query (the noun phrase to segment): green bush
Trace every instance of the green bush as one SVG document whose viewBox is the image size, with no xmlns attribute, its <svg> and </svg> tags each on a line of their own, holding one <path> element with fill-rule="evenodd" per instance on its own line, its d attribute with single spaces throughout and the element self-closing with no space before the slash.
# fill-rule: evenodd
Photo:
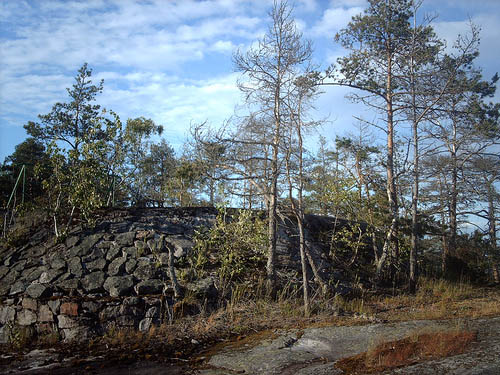
<svg viewBox="0 0 500 375">
<path fill-rule="evenodd" d="M 199 276 L 210 270 L 216 271 L 220 285 L 224 288 L 235 282 L 241 282 L 251 279 L 256 279 L 264 271 L 266 258 L 267 244 L 267 221 L 258 217 L 248 210 L 239 210 L 233 215 L 229 216 L 226 208 L 221 208 L 218 213 L 215 224 L 211 229 L 196 231 L 194 251 L 189 260 L 191 266 Z"/>
</svg>

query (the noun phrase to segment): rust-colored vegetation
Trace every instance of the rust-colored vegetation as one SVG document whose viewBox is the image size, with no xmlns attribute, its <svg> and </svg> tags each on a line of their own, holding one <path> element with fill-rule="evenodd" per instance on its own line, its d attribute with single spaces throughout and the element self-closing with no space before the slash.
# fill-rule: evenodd
<svg viewBox="0 0 500 375">
<path fill-rule="evenodd" d="M 354 356 L 342 359 L 337 362 L 336 366 L 347 374 L 368 374 L 375 373 L 399 367 L 410 365 L 421 361 L 447 357 L 464 353 L 472 343 L 476 340 L 477 336 L 476 331 L 458 330 L 454 330 L 438 331 L 412 335 L 403 339 L 379 344 L 367 352 Z"/>
</svg>

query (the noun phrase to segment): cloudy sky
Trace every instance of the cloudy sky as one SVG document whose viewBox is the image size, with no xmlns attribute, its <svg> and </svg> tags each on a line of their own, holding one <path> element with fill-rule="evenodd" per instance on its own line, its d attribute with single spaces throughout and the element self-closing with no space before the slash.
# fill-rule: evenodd
<svg viewBox="0 0 500 375">
<path fill-rule="evenodd" d="M 65 88 L 71 86 L 77 70 L 86 61 L 92 69 L 95 82 L 104 78 L 104 90 L 98 100 L 101 105 L 118 113 L 122 119 L 145 116 L 166 127 L 164 137 L 177 148 L 185 139 L 190 123 L 206 121 L 216 126 L 231 115 L 242 99 L 235 85 L 238 75 L 233 69 L 231 57 L 235 49 L 247 47 L 264 33 L 269 20 L 267 14 L 272 2 L 268 0 L 207 0 L 203 1 L 137 0 L 0 0 L 0 163 L 26 137 L 23 124 L 49 112 L 54 102 L 67 100 Z M 451 43 L 459 33 L 466 33 L 469 19 L 482 27 L 481 55 L 478 62 L 489 79 L 498 68 L 500 53 L 500 0 L 425 0 L 422 11 L 439 15 L 434 24 L 439 35 Z M 366 5 L 365 0 L 296 0 L 295 16 L 304 36 L 312 40 L 315 47 L 315 63 L 324 68 L 344 52 L 332 41 L 335 33 L 347 24 L 352 16 L 361 12 Z M 352 116 L 361 110 L 344 99 L 345 91 L 328 87 L 317 101 L 315 117 L 330 119 L 320 131 L 328 137 L 344 133 L 354 122 Z"/>
</svg>

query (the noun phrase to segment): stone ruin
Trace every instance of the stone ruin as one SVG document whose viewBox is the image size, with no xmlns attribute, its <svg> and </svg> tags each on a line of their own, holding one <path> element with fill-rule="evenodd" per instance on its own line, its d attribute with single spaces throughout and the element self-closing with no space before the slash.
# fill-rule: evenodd
<svg viewBox="0 0 500 375">
<path fill-rule="evenodd" d="M 8 249 L 0 254 L 0 343 L 7 343 L 15 327 L 22 327 L 40 335 L 55 333 L 66 341 L 86 339 L 103 334 L 112 328 L 128 328 L 147 332 L 152 325 L 157 325 L 172 319 L 175 297 L 168 271 L 168 254 L 165 248 L 157 249 L 154 243 L 162 234 L 166 242 L 175 252 L 175 259 L 180 260 L 192 251 L 194 231 L 200 227 L 212 227 L 216 219 L 217 210 L 213 208 L 188 208 L 138 209 L 116 209 L 105 213 L 92 232 L 76 226 L 69 232 L 64 242 L 57 244 L 50 237 L 47 229 L 36 230 L 27 243 L 21 247 Z M 281 221 L 277 251 L 279 266 L 298 269 L 300 262 L 293 232 Z M 214 300 L 218 297 L 213 277 L 208 277 L 182 286 L 201 299 Z M 326 230 L 331 223 L 331 219 L 309 216 L 309 232 Z M 309 239 L 314 258 L 324 267 L 328 262 L 321 245 Z"/>
</svg>

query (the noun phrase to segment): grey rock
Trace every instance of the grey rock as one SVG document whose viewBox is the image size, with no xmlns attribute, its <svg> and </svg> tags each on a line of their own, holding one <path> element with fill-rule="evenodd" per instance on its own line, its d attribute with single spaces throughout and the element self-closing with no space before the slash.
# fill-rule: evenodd
<svg viewBox="0 0 500 375">
<path fill-rule="evenodd" d="M 0 344 L 7 344 L 9 343 L 10 331 L 10 327 L 6 325 L 1 327 L 0 328 Z"/>
<path fill-rule="evenodd" d="M 108 269 L 108 274 L 111 276 L 121 275 L 124 273 L 125 269 L 125 263 L 127 262 L 127 258 L 125 257 L 118 257 L 120 258 L 116 258 L 109 264 Z"/>
<path fill-rule="evenodd" d="M 85 264 L 86 268 L 90 271 L 103 270 L 105 269 L 107 263 L 105 259 L 103 258 L 97 258 L 97 259 L 91 262 Z"/>
<path fill-rule="evenodd" d="M 134 284 L 132 276 L 112 276 L 108 277 L 104 283 L 104 288 L 109 294 L 109 295 L 113 297 L 124 296 L 130 293 Z"/>
<path fill-rule="evenodd" d="M 68 279 L 59 282 L 55 285 L 59 288 L 65 291 L 73 291 L 77 289 L 79 289 L 81 284 L 79 279 L 73 278 L 72 279 Z"/>
<path fill-rule="evenodd" d="M 92 314 L 96 314 L 99 310 L 101 306 L 99 303 L 90 301 L 84 301 L 86 302 L 82 302 L 82 308 L 84 312 L 87 312 Z"/>
<path fill-rule="evenodd" d="M 9 285 L 14 283 L 19 277 L 20 275 L 18 271 L 14 270 L 10 270 L 7 275 L 6 274 L 2 280 L 2 283 L 9 284 Z"/>
<path fill-rule="evenodd" d="M 127 306 L 137 306 L 142 305 L 143 299 L 139 297 L 133 296 L 132 296 L 124 299 L 123 304 Z"/>
<path fill-rule="evenodd" d="M 2 265 L 1 267 L 0 265 L 0 279 L 4 277 L 6 275 L 7 275 L 10 270 L 10 268 L 6 266 Z"/>
<path fill-rule="evenodd" d="M 151 279 L 140 282 L 134 288 L 136 292 L 138 295 L 153 294 L 160 294 L 162 293 L 164 288 L 164 284 L 162 280 L 156 279 Z"/>
<path fill-rule="evenodd" d="M 3 325 L 9 322 L 13 322 L 15 319 L 16 311 L 14 307 L 10 306 L 1 306 L 0 309 L 0 324 Z"/>
<path fill-rule="evenodd" d="M 203 279 L 198 280 L 194 282 L 187 284 L 186 288 L 192 292 L 199 298 L 215 298 L 217 295 L 217 290 L 214 283 L 214 278 L 209 276 Z"/>
<path fill-rule="evenodd" d="M 63 259 L 59 257 L 54 257 L 51 262 L 50 265 L 52 269 L 56 270 L 60 270 L 65 268 L 66 266 L 66 261 Z"/>
<path fill-rule="evenodd" d="M 33 324 L 37 321 L 37 313 L 30 310 L 24 309 L 17 314 L 17 323 L 22 326 L 25 326 Z"/>
<path fill-rule="evenodd" d="M 104 234 L 102 233 L 98 233 L 90 235 L 89 235 L 83 238 L 79 244 L 73 247 L 69 250 L 70 257 L 78 256 L 80 257 L 87 256 L 96 243 L 102 238 Z"/>
<path fill-rule="evenodd" d="M 48 270 L 49 269 L 45 266 L 41 266 L 37 267 L 34 267 L 29 269 L 24 272 L 23 273 L 23 279 L 30 283 L 34 281 L 39 279 L 42 274 Z"/>
<path fill-rule="evenodd" d="M 30 297 L 35 299 L 44 298 L 48 297 L 52 295 L 52 289 L 50 286 L 43 284 L 31 284 L 26 288 L 26 292 Z"/>
<path fill-rule="evenodd" d="M 70 248 L 74 246 L 78 243 L 79 239 L 79 237 L 77 236 L 71 236 L 66 239 L 65 244 L 67 248 Z"/>
<path fill-rule="evenodd" d="M 153 265 L 149 263 L 143 263 L 138 265 L 133 274 L 138 279 L 143 281 L 146 280 L 153 278 L 156 272 L 156 267 Z"/>
<path fill-rule="evenodd" d="M 121 248 L 117 247 L 111 247 L 106 253 L 106 260 L 110 261 L 114 259 L 120 254 L 121 254 Z"/>
<path fill-rule="evenodd" d="M 119 315 L 120 317 L 120 306 L 118 305 L 116 306 L 108 306 L 102 309 L 100 313 L 99 314 L 99 319 L 100 321 L 104 321 L 115 320 Z"/>
<path fill-rule="evenodd" d="M 17 262 L 11 269 L 18 272 L 21 272 L 25 270 L 25 265 L 26 267 L 27 261 L 25 260 L 21 260 Z"/>
<path fill-rule="evenodd" d="M 126 262 L 125 267 L 125 269 L 128 274 L 132 274 L 135 269 L 137 265 L 137 261 L 134 259 L 130 259 Z"/>
<path fill-rule="evenodd" d="M 83 341 L 88 339 L 92 336 L 92 332 L 90 328 L 85 326 L 78 326 L 78 327 L 62 329 L 62 335 L 64 339 L 65 342 L 78 341 Z"/>
<path fill-rule="evenodd" d="M 129 246 L 133 245 L 135 239 L 136 233 L 134 232 L 128 232 L 124 233 L 120 233 L 115 236 L 115 241 L 118 245 L 123 246 Z"/>
<path fill-rule="evenodd" d="M 141 308 L 136 306 L 132 306 L 123 304 L 120 306 L 119 313 L 121 315 L 126 315 L 131 316 L 135 318 L 143 317 L 144 315 L 144 310 Z"/>
<path fill-rule="evenodd" d="M 54 313 L 53 313 L 48 305 L 41 305 L 38 311 L 38 321 L 41 322 L 53 322 L 54 320 Z"/>
<path fill-rule="evenodd" d="M 22 303 L 21 304 L 24 309 L 32 310 L 33 311 L 37 311 L 38 309 L 38 304 L 37 300 L 30 298 L 25 297 L 25 298 L 22 299 Z"/>
<path fill-rule="evenodd" d="M 122 250 L 122 256 L 125 257 L 129 256 L 127 257 L 137 258 L 139 253 L 136 247 L 123 247 Z"/>
<path fill-rule="evenodd" d="M 174 251 L 174 257 L 179 258 L 185 256 L 191 253 L 194 245 L 194 242 L 186 237 L 182 236 L 168 236 L 165 240 L 168 246 L 172 246 Z"/>
<path fill-rule="evenodd" d="M 68 268 L 71 274 L 75 275 L 77 277 L 81 277 L 83 273 L 82 265 L 80 257 L 75 256 L 75 257 L 70 258 L 68 262 Z"/>
<path fill-rule="evenodd" d="M 114 241 L 104 240 L 100 242 L 96 245 L 96 248 L 101 249 L 107 250 L 106 251 L 106 252 L 114 246 Z"/>
<path fill-rule="evenodd" d="M 61 304 L 61 302 L 58 298 L 58 300 L 51 300 L 47 302 L 47 304 L 51 310 L 53 314 L 57 314 L 59 313 L 59 309 Z"/>
<path fill-rule="evenodd" d="M 63 269 L 51 269 L 49 270 L 44 272 L 40 275 L 39 282 L 43 284 L 48 283 L 50 283 L 57 279 L 60 275 L 64 273 Z"/>
<path fill-rule="evenodd" d="M 22 280 L 18 280 L 10 287 L 9 294 L 10 295 L 12 296 L 20 294 L 25 292 L 28 284 L 26 281 Z"/>
<path fill-rule="evenodd" d="M 104 283 L 105 279 L 105 273 L 101 271 L 96 271 L 87 275 L 81 280 L 81 284 L 85 291 L 91 293 L 100 291 Z"/>
<path fill-rule="evenodd" d="M 78 326 L 78 321 L 65 315 L 59 315 L 57 316 L 58 322 L 58 327 L 62 329 L 67 328 L 73 328 Z"/>
</svg>

